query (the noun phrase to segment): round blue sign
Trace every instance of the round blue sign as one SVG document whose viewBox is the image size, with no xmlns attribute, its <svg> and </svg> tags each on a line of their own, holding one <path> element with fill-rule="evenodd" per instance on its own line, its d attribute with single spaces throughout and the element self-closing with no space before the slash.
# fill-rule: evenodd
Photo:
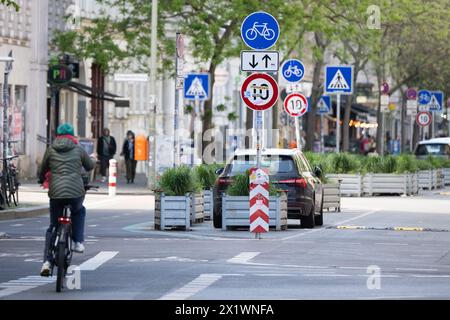
<svg viewBox="0 0 450 320">
<path fill-rule="evenodd" d="M 285 62 L 282 67 L 281 70 L 283 77 L 289 82 L 293 82 L 293 83 L 301 81 L 303 79 L 305 71 L 304 66 L 300 60 L 294 59 L 290 59 Z"/>
<path fill-rule="evenodd" d="M 241 28 L 241 36 L 246 45 L 253 49 L 258 50 L 262 50 L 267 49 L 271 47 L 277 42 L 279 35 L 279 26 L 277 20 L 271 15 L 265 12 L 254 12 L 246 17 L 243 22 Z"/>
<path fill-rule="evenodd" d="M 420 105 L 428 105 L 431 100 L 431 93 L 427 90 L 420 90 L 418 93 L 418 101 Z"/>
</svg>

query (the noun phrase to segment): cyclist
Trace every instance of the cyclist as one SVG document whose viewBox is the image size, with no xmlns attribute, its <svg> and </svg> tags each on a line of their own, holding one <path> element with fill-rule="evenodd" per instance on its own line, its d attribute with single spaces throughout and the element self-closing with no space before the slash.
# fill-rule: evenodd
<svg viewBox="0 0 450 320">
<path fill-rule="evenodd" d="M 74 130 L 72 125 L 68 123 L 64 123 L 57 128 L 57 135 L 51 146 L 46 149 L 39 173 L 39 183 L 44 185 L 48 183 L 49 189 L 48 193 L 50 205 L 50 225 L 46 232 L 44 258 L 44 262 L 41 271 L 41 276 L 49 276 L 52 265 L 52 258 L 49 252 L 53 228 L 57 227 L 58 219 L 62 214 L 65 206 L 69 204 L 71 212 L 74 247 L 73 251 L 80 253 L 84 252 L 84 227 L 86 210 L 83 204 L 85 194 L 85 190 L 82 175 L 82 167 L 87 171 L 92 170 L 96 163 L 96 157 L 93 153 L 90 157 L 85 150 L 78 144 L 78 140 L 74 136 Z"/>
</svg>

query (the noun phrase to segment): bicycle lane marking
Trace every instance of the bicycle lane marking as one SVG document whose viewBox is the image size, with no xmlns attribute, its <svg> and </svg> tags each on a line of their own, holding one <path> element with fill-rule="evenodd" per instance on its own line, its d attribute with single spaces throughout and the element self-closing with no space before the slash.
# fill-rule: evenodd
<svg viewBox="0 0 450 320">
<path fill-rule="evenodd" d="M 11 280 L 0 284 L 0 299 L 8 296 L 26 291 L 37 287 L 54 283 L 56 280 L 56 276 L 51 277 L 31 276 L 27 276 L 15 280 Z M 95 256 L 87 260 L 78 266 L 81 271 L 94 271 L 103 264 L 111 259 L 118 254 L 118 251 L 102 251 Z"/>
</svg>

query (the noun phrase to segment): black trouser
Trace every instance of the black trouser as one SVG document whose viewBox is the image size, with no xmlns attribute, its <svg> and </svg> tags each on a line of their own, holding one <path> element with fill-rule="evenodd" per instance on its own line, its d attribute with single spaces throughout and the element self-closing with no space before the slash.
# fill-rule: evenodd
<svg viewBox="0 0 450 320">
<path fill-rule="evenodd" d="M 126 175 L 127 181 L 134 181 L 135 176 L 136 168 L 137 161 L 135 160 L 129 159 L 125 159 L 126 169 Z"/>
<path fill-rule="evenodd" d="M 109 167 L 109 160 L 112 159 L 112 156 L 101 156 L 100 159 L 100 173 L 102 177 L 106 177 L 107 175 L 107 170 Z"/>
</svg>

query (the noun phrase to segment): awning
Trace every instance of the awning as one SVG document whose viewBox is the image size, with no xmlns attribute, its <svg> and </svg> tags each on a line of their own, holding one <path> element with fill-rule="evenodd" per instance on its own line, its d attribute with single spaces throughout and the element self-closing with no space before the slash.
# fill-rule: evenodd
<svg viewBox="0 0 450 320">
<path fill-rule="evenodd" d="M 106 101 L 113 102 L 116 107 L 129 107 L 129 99 L 118 95 L 101 90 L 95 89 L 89 86 L 76 82 L 70 81 L 69 83 L 59 86 L 63 89 L 66 89 L 92 99 L 98 99 Z"/>
</svg>

